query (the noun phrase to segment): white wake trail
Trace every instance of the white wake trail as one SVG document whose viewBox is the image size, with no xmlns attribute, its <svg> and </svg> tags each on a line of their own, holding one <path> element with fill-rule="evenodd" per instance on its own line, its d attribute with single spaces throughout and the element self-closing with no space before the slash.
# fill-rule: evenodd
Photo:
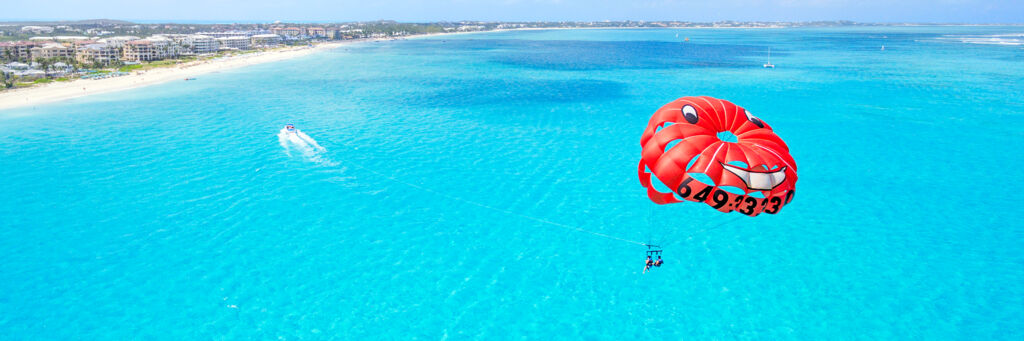
<svg viewBox="0 0 1024 341">
<path fill-rule="evenodd" d="M 305 160 L 319 164 L 332 166 L 337 164 L 322 155 L 327 150 L 319 145 L 315 139 L 297 129 L 289 131 L 283 127 L 278 134 L 279 142 L 287 155 L 292 156 L 294 151 L 300 154 Z"/>
</svg>

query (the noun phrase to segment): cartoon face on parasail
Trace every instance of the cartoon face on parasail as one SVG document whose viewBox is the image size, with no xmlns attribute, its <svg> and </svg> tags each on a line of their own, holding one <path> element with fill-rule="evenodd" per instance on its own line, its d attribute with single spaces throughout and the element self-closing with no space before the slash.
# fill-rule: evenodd
<svg viewBox="0 0 1024 341">
<path fill-rule="evenodd" d="M 750 217 L 763 213 L 776 214 L 794 198 L 797 167 L 787 145 L 775 134 L 770 126 L 743 108 L 728 101 L 705 96 L 680 98 L 660 108 L 651 118 L 641 138 L 642 154 L 638 169 L 639 180 L 647 188 L 648 198 L 659 205 L 686 201 L 702 202 L 722 212 L 737 211 Z M 668 193 L 657 190 L 654 181 L 658 181 L 673 192 Z M 723 141 L 719 136 L 735 136 L 735 142 Z"/>
</svg>

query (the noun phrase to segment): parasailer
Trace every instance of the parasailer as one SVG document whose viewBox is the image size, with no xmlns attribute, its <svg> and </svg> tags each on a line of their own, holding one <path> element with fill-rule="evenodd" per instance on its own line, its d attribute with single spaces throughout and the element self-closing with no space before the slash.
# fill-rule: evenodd
<svg viewBox="0 0 1024 341">
<path fill-rule="evenodd" d="M 639 181 L 646 188 L 649 199 L 656 204 L 669 204 L 687 201 L 704 203 L 724 213 L 736 211 L 747 216 L 756 216 L 762 213 L 775 214 L 794 199 L 797 167 L 787 145 L 777 136 L 769 125 L 745 109 L 725 100 L 704 96 L 694 97 L 682 97 L 663 106 L 653 114 L 641 138 L 642 153 L 638 168 Z"/>
<path fill-rule="evenodd" d="M 647 253 L 647 257 L 645 261 L 645 265 L 644 272 L 645 273 L 651 269 L 651 267 L 660 267 L 663 263 L 661 256 L 662 251 L 660 246 L 650 244 L 646 244 L 648 249 Z M 659 258 L 656 261 L 652 259 L 652 256 L 656 256 L 655 255 Z"/>
</svg>

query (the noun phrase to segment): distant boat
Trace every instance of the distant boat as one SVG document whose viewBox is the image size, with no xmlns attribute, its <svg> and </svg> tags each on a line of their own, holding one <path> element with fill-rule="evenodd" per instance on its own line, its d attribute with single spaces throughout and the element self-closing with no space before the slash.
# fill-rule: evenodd
<svg viewBox="0 0 1024 341">
<path fill-rule="evenodd" d="M 881 51 L 884 51 L 885 50 L 885 46 L 883 44 L 881 47 Z"/>
<path fill-rule="evenodd" d="M 192 77 L 191 77 L 183 79 L 186 81 L 188 81 L 196 80 L 196 78 Z"/>
<path fill-rule="evenodd" d="M 775 65 L 770 62 L 771 49 L 769 47 L 768 52 L 768 59 L 767 63 L 763 64 L 763 67 L 766 68 L 775 68 Z"/>
</svg>

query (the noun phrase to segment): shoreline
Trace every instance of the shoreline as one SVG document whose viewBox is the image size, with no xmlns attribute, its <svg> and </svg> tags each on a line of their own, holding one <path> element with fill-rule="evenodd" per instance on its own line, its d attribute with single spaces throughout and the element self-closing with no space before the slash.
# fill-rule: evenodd
<svg viewBox="0 0 1024 341">
<path fill-rule="evenodd" d="M 15 109 L 59 102 L 92 95 L 133 89 L 177 80 L 179 81 L 205 74 L 299 57 L 351 44 L 400 39 L 421 39 L 446 35 L 460 35 L 520 31 L 571 30 L 671 29 L 677 30 L 734 29 L 784 29 L 789 27 L 666 27 L 662 28 L 636 27 L 539 27 L 535 28 L 511 28 L 481 31 L 432 33 L 396 38 L 375 38 L 325 42 L 309 46 L 291 47 L 206 60 L 188 62 L 173 66 L 156 68 L 143 71 L 134 71 L 130 75 L 101 79 L 77 79 L 65 82 L 53 82 L 20 89 L 0 91 L 0 111 Z M 953 26 L 976 26 L 974 25 L 949 25 Z"/>
<path fill-rule="evenodd" d="M 25 88 L 0 92 L 0 110 L 8 110 L 58 102 L 98 94 L 133 89 L 173 81 L 183 81 L 187 78 L 194 78 L 200 75 L 248 66 L 290 59 L 351 44 L 384 39 L 366 39 L 315 44 L 311 47 L 305 46 L 257 52 L 214 59 L 188 62 L 173 66 L 133 72 L 129 75 L 102 79 L 77 79 L 65 82 L 53 82 Z"/>
<path fill-rule="evenodd" d="M 77 79 L 65 82 L 53 82 L 19 89 L 0 91 L 0 111 L 9 110 L 59 102 L 87 96 L 133 89 L 174 81 L 183 81 L 187 78 L 195 78 L 200 75 L 260 64 L 285 60 L 307 55 L 352 44 L 401 39 L 411 39 L 451 35 L 481 33 L 494 31 L 474 31 L 472 32 L 453 32 L 435 33 L 397 38 L 371 38 L 324 42 L 309 46 L 303 46 L 256 52 L 208 60 L 192 61 L 173 66 L 156 68 L 142 71 L 133 71 L 130 75 L 100 79 Z"/>
</svg>

